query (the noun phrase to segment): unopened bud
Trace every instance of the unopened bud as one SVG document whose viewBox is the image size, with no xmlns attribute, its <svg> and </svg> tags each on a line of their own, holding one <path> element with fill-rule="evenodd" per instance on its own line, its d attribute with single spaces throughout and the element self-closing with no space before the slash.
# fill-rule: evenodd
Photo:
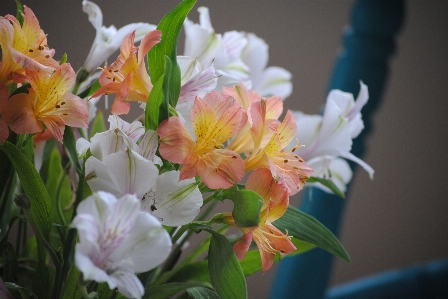
<svg viewBox="0 0 448 299">
<path fill-rule="evenodd" d="M 22 209 L 27 210 L 30 208 L 30 204 L 31 204 L 29 199 L 27 195 L 25 194 L 21 194 L 17 196 L 16 196 L 14 200 L 14 201 L 18 207 L 19 207 Z"/>
</svg>

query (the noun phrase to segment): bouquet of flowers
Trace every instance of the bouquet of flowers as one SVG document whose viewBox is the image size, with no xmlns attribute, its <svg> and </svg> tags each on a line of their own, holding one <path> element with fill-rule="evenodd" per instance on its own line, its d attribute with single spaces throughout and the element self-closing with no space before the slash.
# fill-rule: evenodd
<svg viewBox="0 0 448 299">
<path fill-rule="evenodd" d="M 367 87 L 361 82 L 361 90 L 356 102 L 352 95 L 338 90 L 330 91 L 322 116 L 289 111 L 284 114 L 283 101 L 291 92 L 290 72 L 278 67 L 268 67 L 268 48 L 265 42 L 253 33 L 233 31 L 220 34 L 214 32 L 207 7 L 199 7 L 200 23 L 194 23 L 186 17 L 196 0 L 184 0 L 157 24 L 133 23 L 119 29 L 103 26 L 101 9 L 94 3 L 84 0 L 81 6 L 98 33 L 84 65 L 75 73 L 65 54 L 59 61 L 54 59 L 55 50 L 49 47 L 46 36 L 31 8 L 17 4 L 17 15 L 0 17 L 0 43 L 2 55 L 0 65 L 0 298 L 138 298 L 247 298 L 245 277 L 259 271 L 266 271 L 285 255 L 299 254 L 318 246 L 347 261 L 350 257 L 333 234 L 314 218 L 290 206 L 288 199 L 309 183 L 342 196 L 352 175 L 346 159 L 357 162 L 373 176 L 373 169 L 350 153 L 352 141 L 364 128 L 360 112 L 368 99 Z M 109 97 L 113 99 L 106 125 L 102 111 L 96 107 L 97 102 Z M 140 105 L 141 116 L 131 123 L 120 118 L 131 110 L 131 105 Z M 183 27 L 186 35 L 184 56 L 176 53 L 178 36 Z M 216 207 L 226 200 L 233 202 L 233 210 L 216 212 Z M 109 66 L 103 63 L 119 48 L 119 56 Z M 201 232 L 201 242 L 189 246 L 190 237 Z"/>
</svg>

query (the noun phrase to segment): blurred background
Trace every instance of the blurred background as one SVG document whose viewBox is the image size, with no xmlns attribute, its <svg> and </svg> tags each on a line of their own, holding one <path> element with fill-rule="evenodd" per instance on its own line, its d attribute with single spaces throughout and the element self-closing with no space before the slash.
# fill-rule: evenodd
<svg viewBox="0 0 448 299">
<path fill-rule="evenodd" d="M 414 0 L 407 2 L 405 25 L 399 36 L 396 53 L 392 60 L 389 80 L 382 103 L 374 116 L 373 129 L 367 143 L 367 152 L 363 159 L 375 169 L 375 180 L 370 180 L 367 174 L 359 169 L 354 179 L 343 221 L 340 240 L 351 256 L 351 265 L 337 259 L 331 282 L 334 285 L 388 269 L 404 267 L 436 259 L 448 257 L 448 161 L 447 157 L 448 139 L 448 1 L 432 1 Z M 310 114 L 318 113 L 326 98 L 328 81 L 336 57 L 342 46 L 341 35 L 347 23 L 353 0 L 324 1 L 292 0 L 200 0 L 188 17 L 198 23 L 197 6 L 209 6 L 213 28 L 219 33 L 232 30 L 254 32 L 271 46 L 269 65 L 284 67 L 293 74 L 293 93 L 285 102 L 287 109 L 300 110 Z M 21 0 L 34 11 L 48 37 L 48 45 L 56 50 L 55 58 L 60 59 L 65 52 L 75 71 L 81 67 L 88 53 L 95 35 L 95 31 L 82 11 L 81 0 Z M 96 0 L 103 12 L 104 26 L 114 25 L 118 28 L 132 22 L 156 23 L 180 1 L 162 0 Z M 274 266 L 268 273 L 248 277 L 249 298 L 267 298 L 273 275 L 277 272 Z M 0 0 L 0 15 L 15 14 L 15 0 Z M 183 35 L 178 53 L 183 53 Z M 297 206 L 299 198 L 293 198 L 292 203 Z M 117 57 L 113 54 L 110 63 Z"/>
</svg>

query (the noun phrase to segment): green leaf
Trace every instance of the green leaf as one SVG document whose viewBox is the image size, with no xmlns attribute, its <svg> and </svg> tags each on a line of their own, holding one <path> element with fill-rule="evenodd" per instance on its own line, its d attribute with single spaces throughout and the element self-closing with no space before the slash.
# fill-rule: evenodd
<svg viewBox="0 0 448 299">
<path fill-rule="evenodd" d="M 31 85 L 28 83 L 23 84 L 21 87 L 20 87 L 16 89 L 11 93 L 9 97 L 11 97 L 17 94 L 22 93 L 26 93 L 28 94 L 29 92 L 29 88 L 31 88 Z"/>
<path fill-rule="evenodd" d="M 63 138 L 63 144 L 67 151 L 68 156 L 70 160 L 70 161 L 75 168 L 78 174 L 79 175 L 82 170 L 81 171 L 81 166 L 79 162 L 78 155 L 76 148 L 76 140 L 72 128 L 66 125 Z"/>
<path fill-rule="evenodd" d="M 104 120 L 103 114 L 101 110 L 100 109 L 97 113 L 92 125 L 91 128 L 90 136 L 94 136 L 96 133 L 100 133 L 106 131 L 106 126 Z"/>
<path fill-rule="evenodd" d="M 168 56 L 172 63 L 172 68 L 169 82 L 170 102 L 171 106 L 175 107 L 179 96 L 181 78 L 180 69 L 176 59 L 177 53 L 177 42 L 181 28 L 182 28 L 185 18 L 196 2 L 196 0 L 184 0 L 163 18 L 157 27 L 157 29 L 162 31 L 162 38 L 161 42 L 153 47 L 148 54 L 148 65 L 152 83 L 155 84 L 164 73 L 164 65 L 165 61 L 164 56 Z"/>
<path fill-rule="evenodd" d="M 47 189 L 50 197 L 53 204 L 53 209 L 56 211 L 54 220 L 52 221 L 65 225 L 70 222 L 72 211 L 64 212 L 62 208 L 69 205 L 71 201 L 72 197 L 71 187 L 66 174 L 61 165 L 61 158 L 58 150 L 54 148 L 51 154 L 50 159 L 48 165 L 48 176 L 46 182 Z"/>
<path fill-rule="evenodd" d="M 163 90 L 164 74 L 159 79 L 154 85 L 149 96 L 148 100 L 146 104 L 145 115 L 145 129 L 146 131 L 150 129 L 152 130 L 156 130 L 159 124 L 159 110 L 163 101 Z"/>
<path fill-rule="evenodd" d="M 210 277 L 208 271 L 208 260 L 203 260 L 198 262 L 188 264 L 183 267 L 176 272 L 169 280 L 171 282 L 182 282 L 191 280 L 204 281 L 211 282 Z"/>
<path fill-rule="evenodd" d="M 260 212 L 263 205 L 263 200 L 257 193 L 250 190 L 239 190 L 237 186 L 235 185 L 230 188 L 223 191 L 222 198 L 232 200 L 234 204 L 234 207 L 232 213 L 236 224 L 240 227 L 248 227 L 257 226 L 260 221 Z"/>
<path fill-rule="evenodd" d="M 23 6 L 19 0 L 16 0 L 16 8 L 17 6 L 16 18 L 19 22 L 22 27 L 24 20 L 23 14 L 22 16 L 23 10 Z"/>
<path fill-rule="evenodd" d="M 278 229 L 287 231 L 288 235 L 303 241 L 313 244 L 350 263 L 349 255 L 341 244 L 331 231 L 326 228 L 323 224 L 313 217 L 291 206 L 290 205 L 284 215 L 273 223 Z"/>
<path fill-rule="evenodd" d="M 98 79 L 97 78 L 86 90 L 76 95 L 81 98 L 85 98 L 90 96 L 96 91 L 100 88 L 101 88 L 101 86 Z"/>
<path fill-rule="evenodd" d="M 231 245 L 226 237 L 212 230 L 206 230 L 212 234 L 208 255 L 208 265 L 210 278 L 214 287 L 215 287 L 218 294 L 222 299 L 247 299 L 247 290 L 245 278 L 239 262 L 235 254 Z"/>
<path fill-rule="evenodd" d="M 49 240 L 49 231 L 50 233 L 53 217 L 53 210 L 49 195 L 42 180 L 34 166 L 18 148 L 9 142 L 5 142 L 0 148 L 9 158 L 20 179 L 22 186 L 30 201 L 31 207 L 31 214 L 35 222 L 37 227 L 45 239 Z"/>
<path fill-rule="evenodd" d="M 220 298 L 216 293 L 209 289 L 201 287 L 193 287 L 195 288 L 190 288 L 186 290 L 188 294 L 190 299 L 220 299 Z"/>
<path fill-rule="evenodd" d="M 71 262 L 70 269 L 68 272 L 66 280 L 64 286 L 61 299 L 62 298 L 71 299 L 75 299 L 82 298 L 82 294 L 78 286 L 78 278 L 80 274 L 80 272 L 76 267 L 74 262 Z M 109 298 L 111 297 L 106 297 Z"/>
<path fill-rule="evenodd" d="M 175 294 L 183 291 L 190 288 L 196 287 L 200 287 L 211 288 L 210 283 L 201 281 L 191 281 L 189 282 L 175 282 L 158 285 L 146 288 L 145 291 L 144 299 L 163 299 Z"/>
<path fill-rule="evenodd" d="M 314 183 L 316 182 L 320 183 L 331 190 L 334 193 L 342 198 L 345 198 L 345 194 L 336 186 L 332 180 L 323 178 L 313 177 L 311 177 L 306 181 L 310 183 Z"/>
</svg>

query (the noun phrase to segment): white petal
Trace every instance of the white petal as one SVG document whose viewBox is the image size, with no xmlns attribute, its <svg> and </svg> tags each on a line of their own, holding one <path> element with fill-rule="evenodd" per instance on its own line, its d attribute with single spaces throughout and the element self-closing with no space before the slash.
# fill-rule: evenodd
<svg viewBox="0 0 448 299">
<path fill-rule="evenodd" d="M 108 172 L 106 165 L 101 161 L 92 156 L 87 159 L 85 165 L 86 181 L 92 191 L 105 191 L 113 194 L 120 197 L 121 193 L 114 184 Z"/>
<path fill-rule="evenodd" d="M 138 22 L 140 23 L 132 23 L 124 26 L 119 29 L 118 30 L 114 36 L 109 40 L 110 47 L 115 48 L 114 52 L 119 49 L 120 46 L 122 42 L 126 35 L 127 35 L 135 30 L 136 32 L 134 42 L 137 42 L 141 40 L 145 35 L 151 31 L 156 29 L 156 26 L 151 24 Z"/>
<path fill-rule="evenodd" d="M 154 163 L 144 158 L 136 152 L 130 149 L 129 149 L 107 156 L 104 161 L 110 175 L 111 179 L 116 187 L 122 195 L 127 194 L 136 194 L 137 198 L 142 198 L 145 193 L 149 191 L 154 184 L 158 175 L 158 169 L 154 165 Z"/>
<path fill-rule="evenodd" d="M 189 102 L 193 103 L 196 96 L 203 97 L 205 96 L 205 94 L 215 89 L 218 80 L 218 76 L 215 72 L 215 70 L 211 61 L 205 68 L 192 77 L 186 82 L 181 87 L 179 98 L 179 103 L 185 102 Z"/>
<path fill-rule="evenodd" d="M 181 86 L 183 85 L 200 72 L 201 68 L 201 67 L 198 60 L 194 57 L 184 56 L 177 56 L 177 61 L 179 65 L 181 73 Z"/>
<path fill-rule="evenodd" d="M 148 199 L 143 201 L 142 205 L 142 209 L 146 210 L 159 219 L 164 225 L 177 226 L 192 222 L 198 214 L 203 203 L 202 194 L 200 193 L 195 180 L 193 179 L 183 180 L 179 181 L 179 171 L 170 171 L 160 175 L 157 179 L 155 194 L 155 200 Z"/>
<path fill-rule="evenodd" d="M 135 224 L 127 240 L 121 247 L 117 249 L 113 256 L 115 260 L 124 259 L 128 264 L 130 269 L 134 272 L 146 272 L 156 267 L 165 261 L 171 251 L 172 245 L 170 236 L 155 217 L 144 211 L 140 211 L 136 218 Z"/>
<path fill-rule="evenodd" d="M 77 267 L 83 274 L 84 280 L 91 280 L 99 282 L 107 282 L 110 289 L 115 289 L 116 285 L 113 280 L 111 280 L 108 274 L 103 270 L 95 265 L 89 257 L 87 253 L 83 252 L 81 248 L 82 248 L 79 242 L 75 247 L 75 263 Z"/>
<path fill-rule="evenodd" d="M 121 130 L 124 133 L 131 138 L 132 141 L 136 143 L 141 136 L 145 133 L 145 129 L 140 121 L 136 120 L 131 123 L 129 123 L 123 120 L 117 115 L 113 114 L 109 116 L 108 121 L 110 124 L 110 130 L 113 130 L 117 128 Z"/>
<path fill-rule="evenodd" d="M 82 4 L 82 8 L 83 10 L 88 16 L 89 21 L 90 21 L 94 28 L 98 31 L 101 27 L 103 23 L 103 19 L 102 12 L 99 6 L 91 1 L 83 0 Z"/>
<path fill-rule="evenodd" d="M 253 86 L 252 89 L 259 93 L 261 95 L 266 97 L 275 96 L 279 96 L 283 99 L 287 98 L 292 92 L 292 85 L 291 80 L 292 76 L 291 73 L 284 69 L 285 68 L 271 66 L 264 70 L 260 76 L 256 79 L 252 79 L 252 75 L 251 77 Z"/>
<path fill-rule="evenodd" d="M 263 72 L 267 65 L 269 56 L 268 51 L 268 46 L 265 41 L 258 37 L 252 33 L 248 33 L 246 36 L 248 43 L 241 53 L 241 58 L 250 70 L 250 75 L 251 79 L 254 83 L 254 86 L 256 86 Z"/>
<path fill-rule="evenodd" d="M 374 171 L 372 167 L 351 153 L 344 153 L 340 156 L 350 160 L 351 160 L 356 163 L 362 167 L 368 172 L 370 179 L 373 179 Z"/>
<path fill-rule="evenodd" d="M 114 280 L 117 285 L 119 292 L 123 295 L 128 298 L 141 298 L 144 294 L 144 289 L 142 283 L 134 273 L 124 272 L 118 272 L 118 271 L 111 274 Z"/>
<path fill-rule="evenodd" d="M 95 134 L 91 139 L 91 144 L 90 149 L 93 156 L 102 161 L 106 156 L 128 148 L 130 148 L 136 151 L 139 151 L 139 147 L 132 139 L 119 129 L 113 129 L 115 130 L 110 130 L 100 133 Z"/>
<path fill-rule="evenodd" d="M 158 137 L 157 132 L 152 130 L 148 130 L 143 136 L 139 145 L 139 146 L 141 150 L 141 154 L 144 158 L 154 162 L 155 158 L 156 158 L 155 154 L 157 150 L 158 146 Z"/>
<path fill-rule="evenodd" d="M 86 153 L 90 147 L 90 142 L 87 140 L 81 137 L 76 142 L 76 149 L 79 157 L 80 157 L 86 154 Z"/>
</svg>

